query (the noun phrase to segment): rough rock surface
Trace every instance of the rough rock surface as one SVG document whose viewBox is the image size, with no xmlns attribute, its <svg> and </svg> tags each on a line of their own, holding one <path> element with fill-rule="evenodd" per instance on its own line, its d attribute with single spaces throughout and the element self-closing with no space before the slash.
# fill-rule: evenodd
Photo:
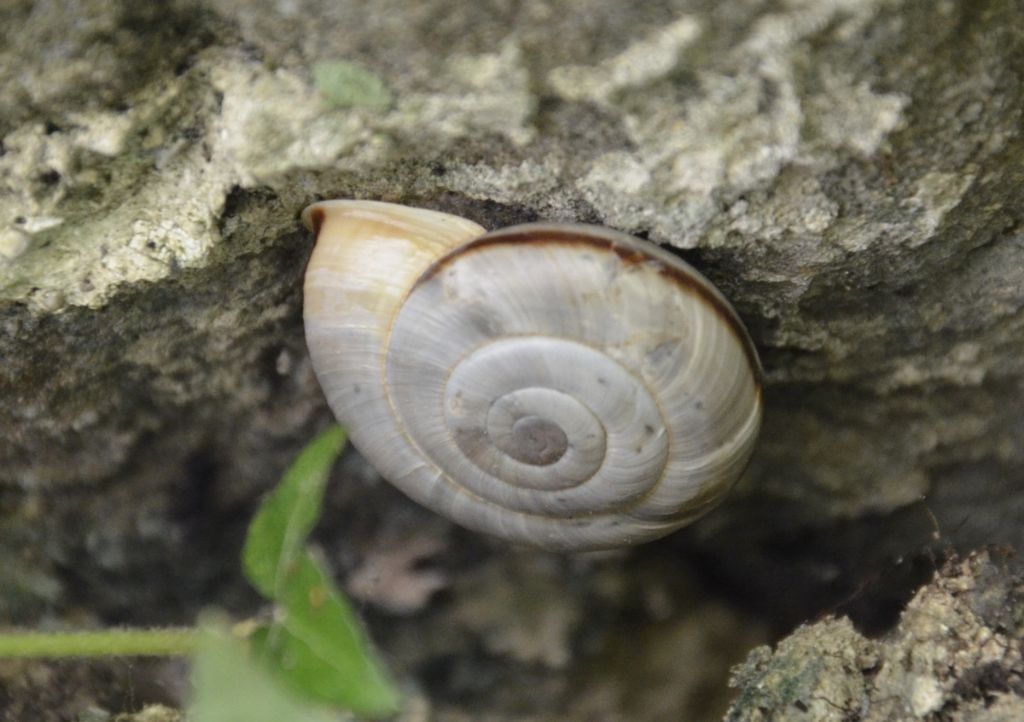
<svg viewBox="0 0 1024 722">
<path fill-rule="evenodd" d="M 134 722 L 181 722 L 182 715 L 173 708 L 152 701 L 173 699 L 175 695 L 168 690 L 165 683 L 172 678 L 181 679 L 180 664 L 124 659 L 103 662 L 72 660 L 46 661 L 0 660 L 0 719 L 12 722 Z M 152 702 L 136 714 L 117 711 L 129 707 L 136 709 L 140 706 L 132 699 L 136 694 Z"/>
<path fill-rule="evenodd" d="M 416 203 L 466 215 L 490 228 L 537 218 L 604 223 L 676 248 L 724 289 L 752 330 L 769 378 L 764 436 L 745 481 L 725 506 L 682 535 L 609 561 L 620 584 L 632 585 L 636 569 L 685 553 L 717 591 L 783 627 L 842 604 L 865 624 L 883 626 L 928 568 L 923 548 L 939 539 L 962 547 L 1022 541 L 1024 444 L 1024 193 L 1024 38 L 1021 0 L 721 0 L 471 2 L 184 0 L 153 4 L 114 0 L 8 0 L 0 5 L 0 565 L 0 621 L 30 622 L 78 609 L 101 621 L 183 622 L 202 605 L 251 606 L 234 559 L 252 502 L 328 415 L 302 345 L 299 286 L 311 241 L 296 220 L 301 206 L 318 197 L 348 196 Z M 324 540 L 371 609 L 444 618 L 429 601 L 445 579 L 512 563 L 501 548 L 438 523 L 384 486 L 352 455 L 341 470 Z M 516 632 L 489 630 L 497 611 L 475 608 L 455 587 L 452 604 L 487 654 L 542 665 L 565 658 L 564 646 L 516 647 Z M 428 527 L 458 540 L 431 553 L 438 569 L 424 577 L 418 559 L 383 553 L 381 526 L 397 518 L 401 535 Z M 396 593 L 366 587 L 367 560 L 386 561 Z M 431 694 L 456 687 L 454 666 L 426 686 Z M 548 623 L 589 630 L 577 608 Z M 586 566 L 579 582 L 589 600 L 601 574 Z"/>
<path fill-rule="evenodd" d="M 860 635 L 846 619 L 828 619 L 797 630 L 773 651 L 767 646 L 754 650 L 744 664 L 736 669 L 733 682 L 740 694 L 725 719 L 729 722 L 843 722 L 851 719 L 866 722 L 918 719 L 951 722 L 1007 722 L 1024 719 L 1024 580 L 1017 560 L 1015 574 L 1004 554 L 983 552 L 950 563 L 935 580 L 916 594 L 894 629 L 877 640 Z"/>
</svg>

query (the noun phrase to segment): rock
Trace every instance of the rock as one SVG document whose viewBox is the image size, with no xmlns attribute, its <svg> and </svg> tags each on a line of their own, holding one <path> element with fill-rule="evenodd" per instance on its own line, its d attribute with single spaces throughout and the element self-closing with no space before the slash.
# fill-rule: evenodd
<svg viewBox="0 0 1024 722">
<path fill-rule="evenodd" d="M 725 718 L 730 722 L 754 722 L 759 720 L 824 722 L 857 719 L 867 721 L 924 719 L 1006 721 L 1024 718 L 1024 582 L 1019 563 L 998 552 L 978 552 L 963 560 L 952 560 L 933 581 L 915 595 L 895 628 L 879 639 L 864 638 L 846 619 L 827 619 L 799 629 L 774 648 L 758 647 L 734 672 L 733 683 L 740 695 Z"/>
<path fill-rule="evenodd" d="M 0 660 L 0 718 L 7 720 L 31 720 L 35 722 L 154 722 L 181 722 L 181 713 L 163 704 L 151 704 L 140 710 L 137 697 L 174 701 L 175 695 L 166 688 L 167 670 L 175 664 L 154 660 L 64 660 Z M 133 714 L 124 710 L 139 710 Z M 179 668 L 175 675 L 182 675 Z"/>
<path fill-rule="evenodd" d="M 1024 542 L 1020 480 L 1024 459 L 1024 236 L 1021 231 L 1023 75 L 1020 0 L 719 2 L 714 4 L 567 2 L 494 3 L 177 0 L 148 7 L 122 0 L 8 0 L 0 28 L 0 552 L 0 620 L 27 624 L 83 605 L 100 618 L 143 623 L 186 622 L 209 602 L 244 611 L 255 603 L 238 575 L 236 557 L 249 511 L 306 439 L 330 420 L 302 343 L 300 285 L 312 241 L 297 221 L 298 210 L 316 197 L 347 196 L 407 202 L 463 214 L 490 228 L 539 218 L 603 223 L 674 248 L 724 289 L 750 327 L 768 377 L 764 436 L 745 480 L 724 506 L 684 534 L 621 557 L 625 575 L 638 560 L 687 555 L 747 608 L 783 627 L 840 605 L 864 624 L 883 630 L 927 570 L 930 546 Z M 386 487 L 352 454 L 342 463 L 323 535 L 346 579 L 373 559 L 374 525 L 393 517 L 456 535 L 412 594 L 409 574 L 396 576 L 406 597 L 392 607 L 414 610 L 456 572 L 507 554 L 486 540 L 448 529 Z M 923 711 L 939 694 L 924 681 L 914 692 Z"/>
</svg>

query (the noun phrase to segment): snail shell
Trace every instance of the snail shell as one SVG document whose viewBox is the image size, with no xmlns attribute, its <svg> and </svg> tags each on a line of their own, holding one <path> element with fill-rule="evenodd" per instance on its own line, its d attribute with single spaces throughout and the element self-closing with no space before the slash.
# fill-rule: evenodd
<svg viewBox="0 0 1024 722">
<path fill-rule="evenodd" d="M 305 331 L 314 369 L 332 409 L 368 462 L 408 496 L 464 526 L 515 542 L 556 550 L 601 549 L 643 542 L 671 532 L 714 507 L 744 469 L 759 429 L 762 411 L 759 362 L 753 344 L 729 303 L 694 269 L 656 246 L 605 228 L 570 224 L 526 224 L 487 233 L 477 224 L 448 214 L 380 202 L 334 200 L 311 204 L 301 216 L 318 237 L 305 279 Z"/>
</svg>

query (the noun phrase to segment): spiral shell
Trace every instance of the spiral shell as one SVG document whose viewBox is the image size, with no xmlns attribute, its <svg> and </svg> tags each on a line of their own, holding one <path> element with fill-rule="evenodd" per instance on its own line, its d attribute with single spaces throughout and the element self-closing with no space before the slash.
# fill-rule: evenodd
<svg viewBox="0 0 1024 722">
<path fill-rule="evenodd" d="M 489 233 L 473 222 L 440 212 L 369 201 L 325 201 L 306 208 L 302 219 L 318 236 L 305 279 L 305 330 L 314 368 L 331 408 L 359 450 L 382 475 L 415 500 L 466 527 L 511 541 L 556 550 L 588 550 L 635 544 L 667 534 L 709 510 L 736 481 L 750 456 L 761 422 L 760 364 L 748 335 L 727 301 L 694 269 L 656 246 L 605 228 L 570 224 L 524 224 Z"/>
</svg>

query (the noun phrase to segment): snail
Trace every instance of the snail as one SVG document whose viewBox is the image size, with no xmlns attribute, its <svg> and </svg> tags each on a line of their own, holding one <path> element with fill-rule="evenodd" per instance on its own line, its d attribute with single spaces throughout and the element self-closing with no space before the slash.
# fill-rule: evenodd
<svg viewBox="0 0 1024 722">
<path fill-rule="evenodd" d="M 739 478 L 752 451 L 762 416 L 761 369 L 754 345 L 731 305 L 699 272 L 658 246 L 609 229 L 590 225 L 533 223 L 490 232 L 468 220 L 436 211 L 372 201 L 329 200 L 306 207 L 301 218 L 317 239 L 305 277 L 304 324 L 314 370 L 329 404 L 363 457 L 406 495 L 463 526 L 513 542 L 558 551 L 596 550 L 635 544 L 663 536 L 710 510 Z"/>
</svg>

